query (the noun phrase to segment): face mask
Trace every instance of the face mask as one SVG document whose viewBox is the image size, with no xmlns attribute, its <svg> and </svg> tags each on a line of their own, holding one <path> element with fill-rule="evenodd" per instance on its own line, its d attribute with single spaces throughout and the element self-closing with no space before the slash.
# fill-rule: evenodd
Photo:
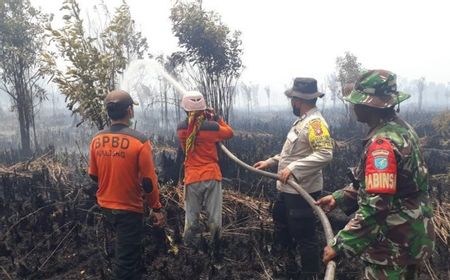
<svg viewBox="0 0 450 280">
<path fill-rule="evenodd" d="M 128 112 L 129 116 L 129 120 L 128 121 L 129 127 L 133 127 L 134 123 L 132 120 L 134 117 L 134 111 L 131 106 L 131 110 L 130 108 Z"/>
<path fill-rule="evenodd" d="M 293 114 L 296 116 L 300 116 L 301 113 L 299 108 L 298 108 L 294 106 L 293 107 Z"/>
</svg>

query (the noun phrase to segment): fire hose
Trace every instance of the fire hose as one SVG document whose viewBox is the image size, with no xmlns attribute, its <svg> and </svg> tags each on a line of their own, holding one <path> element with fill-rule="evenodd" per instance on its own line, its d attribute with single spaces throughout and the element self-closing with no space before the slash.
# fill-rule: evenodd
<svg viewBox="0 0 450 280">
<path fill-rule="evenodd" d="M 330 244 L 334 236 L 330 223 L 325 213 L 319 206 L 315 205 L 315 200 L 302 188 L 292 179 L 289 179 L 287 183 L 289 185 L 297 191 L 307 202 L 314 211 L 318 217 L 323 227 L 327 243 Z M 277 180 L 279 180 L 279 176 L 277 174 L 257 169 L 249 165 L 242 161 L 238 158 L 232 153 L 221 143 L 219 143 L 222 150 L 229 158 L 242 167 L 258 174 L 264 176 Z M 333 280 L 335 276 L 336 263 L 333 261 L 328 262 L 326 269 L 324 280 Z"/>
</svg>

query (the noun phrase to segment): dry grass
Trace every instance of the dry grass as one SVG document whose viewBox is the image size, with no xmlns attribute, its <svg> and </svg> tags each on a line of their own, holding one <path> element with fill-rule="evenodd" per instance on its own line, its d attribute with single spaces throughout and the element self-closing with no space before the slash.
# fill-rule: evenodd
<svg viewBox="0 0 450 280">
<path fill-rule="evenodd" d="M 235 191 L 228 190 L 224 190 L 223 195 L 223 212 L 224 222 L 222 235 L 226 236 L 227 235 L 248 235 L 250 231 L 259 230 L 263 229 L 268 231 L 272 231 L 272 219 L 269 210 L 270 206 L 270 202 L 263 199 L 251 197 Z M 173 203 L 184 210 L 184 194 L 183 189 L 179 187 L 175 188 L 163 188 L 161 191 L 162 200 Z"/>
<path fill-rule="evenodd" d="M 435 232 L 438 237 L 442 240 L 444 244 L 449 244 L 450 232 L 450 204 L 449 202 L 445 202 L 439 203 L 436 202 L 434 208 L 434 212 L 433 223 L 435 228 Z"/>
<path fill-rule="evenodd" d="M 26 161 L 17 163 L 11 166 L 0 165 L 0 175 L 11 175 L 20 177 L 33 178 L 34 174 L 43 172 L 47 171 L 50 181 L 57 183 L 61 182 L 65 183 L 68 182 L 68 176 L 70 172 L 69 168 L 65 166 L 55 158 L 51 152 L 48 152 L 36 158 Z"/>
</svg>

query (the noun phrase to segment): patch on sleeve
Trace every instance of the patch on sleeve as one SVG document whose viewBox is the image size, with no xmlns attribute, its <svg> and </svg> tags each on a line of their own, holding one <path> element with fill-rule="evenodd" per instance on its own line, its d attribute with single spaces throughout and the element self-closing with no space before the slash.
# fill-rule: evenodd
<svg viewBox="0 0 450 280">
<path fill-rule="evenodd" d="M 321 119 L 314 119 L 308 123 L 308 136 L 310 144 L 313 150 L 326 149 L 332 149 L 332 142 L 328 129 Z"/>
<path fill-rule="evenodd" d="M 365 173 L 365 188 L 367 193 L 377 193 L 394 194 L 396 193 L 397 173 L 397 164 L 394 152 L 391 144 L 387 139 L 377 138 L 370 145 L 368 149 L 367 154 Z"/>
</svg>

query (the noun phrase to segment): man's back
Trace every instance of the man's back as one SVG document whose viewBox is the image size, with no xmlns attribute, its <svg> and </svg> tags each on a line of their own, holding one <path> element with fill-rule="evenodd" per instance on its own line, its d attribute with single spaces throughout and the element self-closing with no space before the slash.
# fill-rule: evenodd
<svg viewBox="0 0 450 280">
<path fill-rule="evenodd" d="M 143 134 L 136 131 L 123 124 L 116 124 L 107 129 L 101 131 L 92 139 L 90 150 L 90 174 L 98 177 L 99 188 L 97 192 L 97 196 L 98 202 L 101 207 L 112 209 L 125 210 L 142 213 L 143 209 L 142 188 L 141 183 L 143 178 L 150 178 L 153 186 L 157 186 L 157 181 L 152 158 L 152 150 L 150 142 Z M 150 196 L 157 198 L 159 194 L 156 187 Z"/>
<path fill-rule="evenodd" d="M 194 150 L 188 153 L 185 163 L 185 174 L 184 183 L 188 184 L 201 181 L 210 180 L 221 180 L 221 174 L 218 162 L 217 143 L 230 138 L 233 136 L 233 131 L 223 120 L 215 121 L 207 121 L 209 120 L 203 122 L 195 139 Z M 187 120 L 178 123 L 177 131 L 180 143 L 185 153 L 185 150 L 188 128 Z"/>
</svg>

